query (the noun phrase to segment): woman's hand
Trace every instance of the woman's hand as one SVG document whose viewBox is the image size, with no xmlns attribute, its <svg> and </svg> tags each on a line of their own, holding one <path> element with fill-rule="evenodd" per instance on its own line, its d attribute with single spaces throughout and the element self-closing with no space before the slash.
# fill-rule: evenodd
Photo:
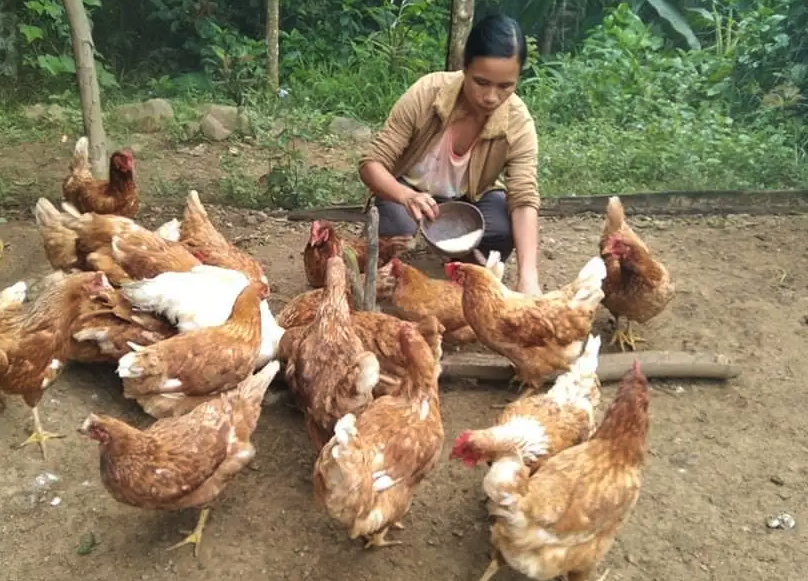
<svg viewBox="0 0 808 581">
<path fill-rule="evenodd" d="M 401 203 L 416 223 L 420 223 L 423 217 L 427 217 L 430 220 L 435 220 L 439 213 L 438 205 L 434 198 L 426 193 L 409 190 L 409 192 L 402 197 Z"/>
<path fill-rule="evenodd" d="M 529 296 L 533 296 L 538 297 L 542 295 L 541 285 L 538 282 L 537 277 L 527 276 L 520 276 L 519 281 L 516 288 L 517 292 L 520 292 Z"/>
</svg>

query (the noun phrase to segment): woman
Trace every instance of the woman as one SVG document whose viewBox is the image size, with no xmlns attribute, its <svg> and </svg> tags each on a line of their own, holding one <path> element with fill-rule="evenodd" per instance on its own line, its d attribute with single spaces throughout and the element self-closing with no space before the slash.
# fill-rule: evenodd
<svg viewBox="0 0 808 581">
<path fill-rule="evenodd" d="M 527 55 L 525 38 L 517 22 L 505 15 L 493 15 L 480 20 L 471 30 L 465 45 L 463 71 L 430 73 L 417 80 L 394 105 L 382 130 L 371 143 L 369 150 L 360 161 L 360 177 L 373 194 L 379 211 L 379 236 L 413 235 L 421 218 L 436 219 L 441 201 L 460 199 L 476 205 L 484 215 L 486 227 L 479 249 L 486 255 L 492 250 L 500 251 L 504 262 L 515 248 L 517 254 L 518 280 L 517 291 L 535 295 L 541 294 L 537 271 L 537 253 L 539 197 L 536 177 L 537 139 L 533 118 L 514 90 Z M 504 172 L 504 184 L 498 179 Z"/>
</svg>

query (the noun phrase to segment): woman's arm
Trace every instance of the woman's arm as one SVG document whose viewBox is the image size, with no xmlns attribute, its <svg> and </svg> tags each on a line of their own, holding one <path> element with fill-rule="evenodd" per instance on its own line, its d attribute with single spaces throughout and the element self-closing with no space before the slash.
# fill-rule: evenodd
<svg viewBox="0 0 808 581">
<path fill-rule="evenodd" d="M 537 262 L 538 254 L 538 212 L 540 204 L 537 179 L 538 150 L 536 129 L 532 118 L 527 108 L 522 105 L 521 124 L 515 132 L 510 154 L 505 167 L 505 179 L 515 248 L 517 257 L 518 275 L 517 291 L 533 295 L 541 295 L 541 288 L 539 282 Z"/>
<path fill-rule="evenodd" d="M 429 195 L 417 192 L 398 181 L 392 172 L 398 160 L 409 144 L 415 131 L 418 114 L 425 96 L 426 77 L 422 77 L 401 96 L 391 110 L 382 129 L 371 142 L 368 152 L 361 159 L 359 165 L 360 180 L 379 198 L 398 203 L 404 206 L 415 221 L 420 221 L 424 215 L 431 219 L 437 217 L 437 204 Z"/>
<path fill-rule="evenodd" d="M 512 228 L 516 253 L 518 273 L 517 291 L 536 296 L 541 295 L 541 287 L 538 280 L 537 258 L 538 250 L 538 213 L 535 207 L 529 206 L 522 206 L 514 209 L 511 215 Z"/>
</svg>

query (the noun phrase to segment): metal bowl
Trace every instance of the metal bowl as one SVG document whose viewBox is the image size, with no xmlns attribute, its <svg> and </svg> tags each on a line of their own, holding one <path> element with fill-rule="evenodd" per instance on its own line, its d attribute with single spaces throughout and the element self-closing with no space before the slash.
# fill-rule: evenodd
<svg viewBox="0 0 808 581">
<path fill-rule="evenodd" d="M 421 222 L 420 231 L 428 246 L 439 255 L 455 258 L 463 257 L 473 251 L 482 240 L 485 224 L 483 215 L 477 207 L 466 202 L 458 201 L 449 201 L 439 205 L 439 216 L 434 222 L 425 217 Z M 446 243 L 455 239 L 461 239 L 451 243 Z"/>
</svg>

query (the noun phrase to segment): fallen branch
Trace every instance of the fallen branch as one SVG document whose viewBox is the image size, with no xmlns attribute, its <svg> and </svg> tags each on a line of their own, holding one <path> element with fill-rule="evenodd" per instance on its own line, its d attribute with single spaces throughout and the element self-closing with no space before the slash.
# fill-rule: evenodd
<svg viewBox="0 0 808 581">
<path fill-rule="evenodd" d="M 725 380 L 736 377 L 741 373 L 739 368 L 727 362 L 725 356 L 667 351 L 642 351 L 631 353 L 608 353 L 600 356 L 597 371 L 601 383 L 617 381 L 627 373 L 635 359 L 639 360 L 643 374 L 648 378 L 715 379 Z M 474 379 L 486 381 L 508 381 L 514 377 L 513 367 L 507 359 L 490 353 L 466 353 L 447 354 L 441 361 L 442 371 L 441 379 Z M 545 378 L 545 383 L 555 381 L 556 373 Z"/>
<path fill-rule="evenodd" d="M 365 271 L 365 285 L 363 301 L 362 302 L 364 311 L 377 311 L 376 298 L 376 289 L 377 273 L 379 253 L 379 234 L 378 230 L 379 220 L 379 215 L 378 210 L 374 204 L 369 210 L 368 215 L 366 232 L 367 242 L 367 261 Z"/>
</svg>

